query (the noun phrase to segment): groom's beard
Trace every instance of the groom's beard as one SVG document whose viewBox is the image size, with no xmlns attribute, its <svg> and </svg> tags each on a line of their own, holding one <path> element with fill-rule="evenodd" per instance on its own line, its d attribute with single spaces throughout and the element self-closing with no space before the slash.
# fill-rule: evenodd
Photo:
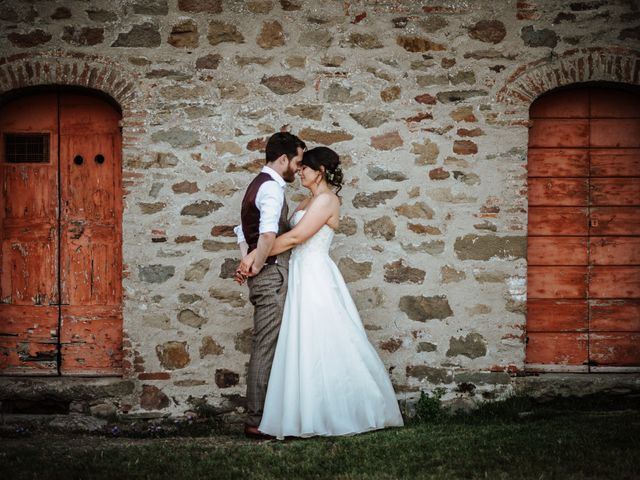
<svg viewBox="0 0 640 480">
<path fill-rule="evenodd" d="M 293 183 L 295 180 L 295 170 L 292 170 L 289 165 L 287 169 L 283 174 L 282 177 L 285 181 L 289 183 Z"/>
</svg>

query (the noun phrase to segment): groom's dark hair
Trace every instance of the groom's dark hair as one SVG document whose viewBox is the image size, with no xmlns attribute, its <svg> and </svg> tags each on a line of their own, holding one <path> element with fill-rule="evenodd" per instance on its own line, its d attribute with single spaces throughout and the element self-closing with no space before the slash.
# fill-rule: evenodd
<svg viewBox="0 0 640 480">
<path fill-rule="evenodd" d="M 306 150 L 306 144 L 298 137 L 288 132 L 277 132 L 270 137 L 266 145 L 266 162 L 270 162 L 274 161 L 284 154 L 290 159 L 297 155 L 297 148 L 300 147 L 303 151 Z"/>
</svg>

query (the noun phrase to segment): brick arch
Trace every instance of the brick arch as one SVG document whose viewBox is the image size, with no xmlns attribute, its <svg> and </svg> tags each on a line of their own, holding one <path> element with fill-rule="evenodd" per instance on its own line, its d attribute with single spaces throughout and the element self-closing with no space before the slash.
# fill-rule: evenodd
<svg viewBox="0 0 640 480">
<path fill-rule="evenodd" d="M 50 52 L 41 54 L 35 53 L 26 53 L 0 58 L 0 96 L 12 91 L 29 87 L 58 85 L 82 87 L 99 91 L 111 97 L 122 109 L 124 127 L 129 123 L 138 124 L 143 113 L 140 109 L 142 95 L 139 89 L 139 75 L 123 65 L 110 59 L 81 53 Z"/>
<path fill-rule="evenodd" d="M 602 81 L 640 85 L 640 51 L 621 48 L 586 48 L 567 51 L 560 55 L 548 57 L 520 66 L 509 76 L 504 85 L 497 93 L 497 100 L 504 103 L 528 108 L 533 101 L 542 94 L 559 87 L 576 83 Z"/>
</svg>

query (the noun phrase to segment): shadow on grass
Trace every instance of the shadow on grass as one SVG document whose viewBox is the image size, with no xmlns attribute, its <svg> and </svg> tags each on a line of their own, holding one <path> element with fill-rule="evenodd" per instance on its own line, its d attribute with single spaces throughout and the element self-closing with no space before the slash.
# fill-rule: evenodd
<svg viewBox="0 0 640 480">
<path fill-rule="evenodd" d="M 608 412 L 612 413 L 630 410 L 640 411 L 640 395 L 608 395 L 596 394 L 580 397 L 556 397 L 542 401 L 533 397 L 523 396 L 514 396 L 501 401 L 484 402 L 471 411 L 463 411 L 451 412 L 441 402 L 442 392 L 437 389 L 430 395 L 423 392 L 417 403 L 415 415 L 407 423 L 411 425 L 418 425 L 426 423 L 471 423 L 520 422 L 524 420 L 539 420 L 552 418 L 570 413 L 600 412 L 604 413 Z"/>
<path fill-rule="evenodd" d="M 116 438 L 84 437 L 73 441 L 36 435 L 21 441 L 4 441 L 0 447 L 0 469 L 7 478 L 66 478 L 169 478 L 173 480 L 199 478 L 231 479 L 236 478 L 375 478 L 521 478 L 525 479 L 568 478 L 598 478 L 613 479 L 640 478 L 640 466 L 637 461 L 640 450 L 640 410 L 637 398 L 593 396 L 579 399 L 559 398 L 542 404 L 526 397 L 514 397 L 502 402 L 488 403 L 467 414 L 445 415 L 439 402 L 430 401 L 424 411 L 440 411 L 432 418 L 412 421 L 408 426 L 347 437 L 315 438 L 309 440 L 252 442 L 229 430 L 221 434 L 200 437 Z"/>
</svg>

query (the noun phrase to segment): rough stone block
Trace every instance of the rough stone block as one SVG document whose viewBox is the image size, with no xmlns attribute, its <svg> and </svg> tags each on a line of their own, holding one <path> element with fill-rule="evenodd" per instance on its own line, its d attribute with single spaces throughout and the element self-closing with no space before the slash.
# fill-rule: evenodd
<svg viewBox="0 0 640 480">
<path fill-rule="evenodd" d="M 454 250 L 457 256 L 462 260 L 488 260 L 494 257 L 506 259 L 511 258 L 524 258 L 526 255 L 526 236 L 506 236 L 469 234 L 455 239 Z"/>
<path fill-rule="evenodd" d="M 158 26 L 152 23 L 147 22 L 139 25 L 133 25 L 128 32 L 119 34 L 117 39 L 112 45 L 112 47 L 142 47 L 151 48 L 160 46 L 161 42 L 161 38 Z"/>
<path fill-rule="evenodd" d="M 450 307 L 446 295 L 428 297 L 422 296 L 404 296 L 400 298 L 399 305 L 400 310 L 407 314 L 410 319 L 416 321 L 424 322 L 435 319 L 443 319 L 452 316 L 453 312 Z"/>
<path fill-rule="evenodd" d="M 384 265 L 384 278 L 385 282 L 394 283 L 415 283 L 419 284 L 423 283 L 426 274 L 427 273 L 423 270 L 406 265 L 402 259 Z"/>
</svg>

